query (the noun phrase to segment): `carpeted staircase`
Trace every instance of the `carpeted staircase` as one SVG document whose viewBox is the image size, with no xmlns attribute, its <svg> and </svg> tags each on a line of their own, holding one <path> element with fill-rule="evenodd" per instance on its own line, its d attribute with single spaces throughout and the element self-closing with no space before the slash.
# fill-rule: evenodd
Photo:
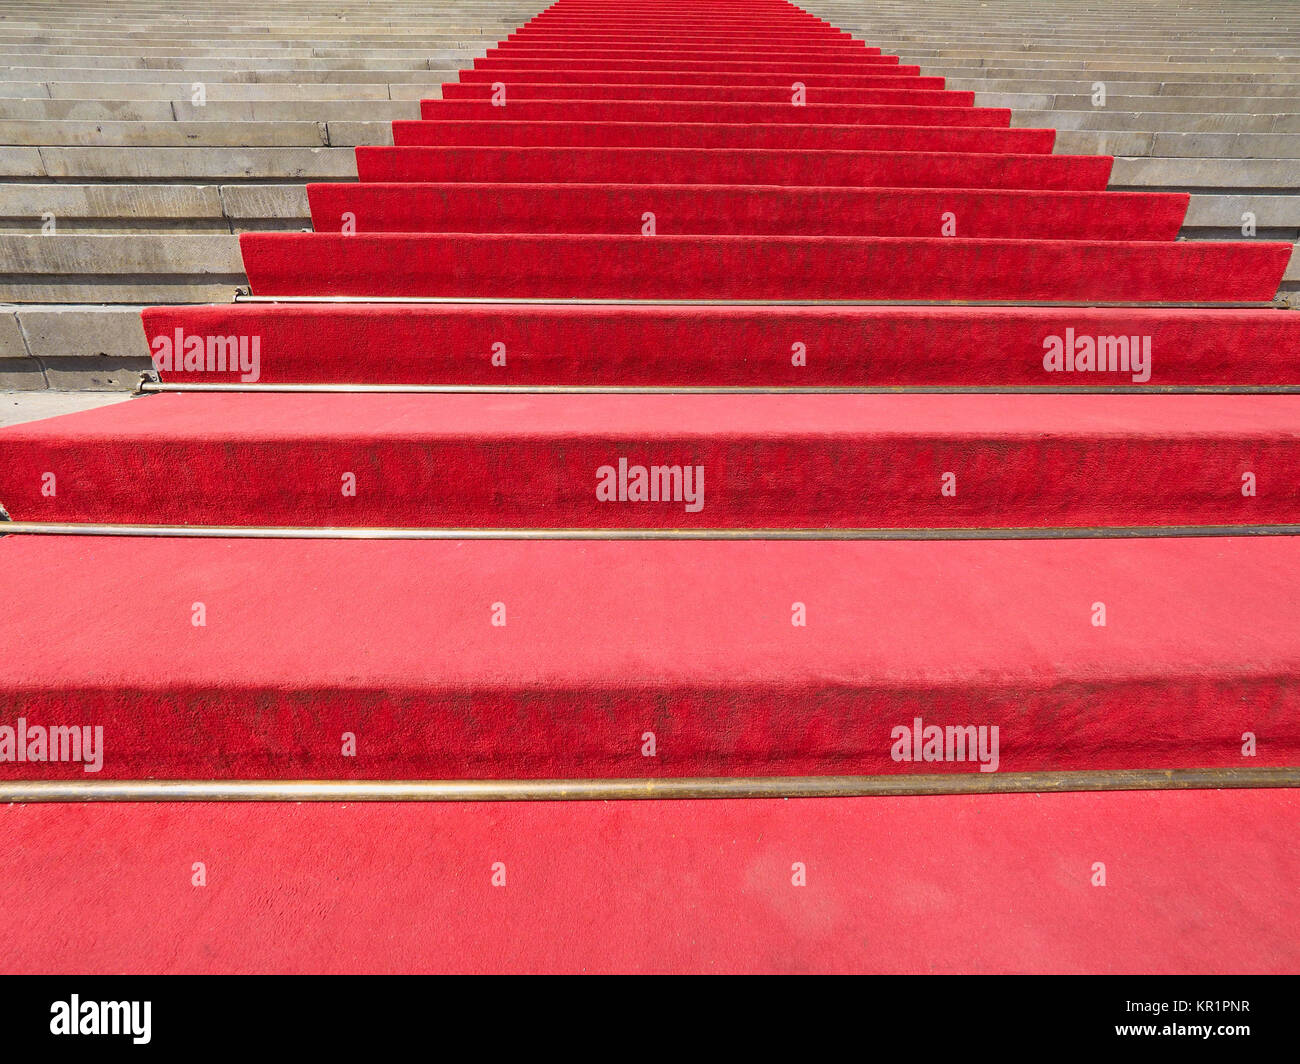
<svg viewBox="0 0 1300 1064">
<path fill-rule="evenodd" d="M 0 967 L 9 970 L 451 970 L 1296 971 L 1300 966 L 1295 817 L 1300 808 L 1300 421 L 1294 313 L 1271 308 L 1293 249 L 1272 239 L 1179 241 L 1187 194 L 1107 190 L 1110 157 L 1053 153 L 1054 138 L 780 0 L 558 0 L 393 127 L 393 144 L 357 147 L 358 182 L 308 185 L 313 233 L 246 233 L 239 239 L 252 296 L 230 305 L 150 307 L 142 318 L 156 377 L 130 402 L 0 430 L 0 498 L 11 521 L 0 545 L 0 726 L 1 793 L 38 804 L 0 807 L 0 846 L 18 857 L 0 881 Z M 46 904 L 94 911 L 52 943 L 31 934 L 29 890 L 39 879 Z M 56 726 L 102 726 L 101 765 L 51 756 Z M 642 802 L 477 804 L 477 799 L 622 796 Z M 188 799 L 270 797 L 350 804 L 224 806 Z M 372 807 L 351 802 L 452 796 L 476 801 Z M 58 803 L 103 797 L 175 799 L 158 805 Z M 316 925 L 361 920 L 345 945 Z M 919 919 L 927 931 L 903 944 L 888 930 Z M 52 729 L 32 758 L 31 729 Z"/>
</svg>

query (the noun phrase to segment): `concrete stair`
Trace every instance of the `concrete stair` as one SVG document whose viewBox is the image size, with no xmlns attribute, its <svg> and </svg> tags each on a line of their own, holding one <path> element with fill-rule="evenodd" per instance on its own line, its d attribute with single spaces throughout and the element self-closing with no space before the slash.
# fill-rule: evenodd
<svg viewBox="0 0 1300 1064">
<path fill-rule="evenodd" d="M 1000 728 L 998 772 L 1241 766 L 1240 733 L 1266 731 L 1257 763 L 1294 766 L 1300 750 L 1300 641 L 1287 615 L 1300 592 L 1294 541 L 1280 537 L 982 542 L 383 542 L 16 536 L 0 541 L 8 591 L 23 607 L 0 616 L 0 646 L 9 648 L 31 631 L 60 634 L 11 664 L 0 690 L 0 719 L 95 720 L 111 738 L 103 779 L 554 779 L 951 773 L 991 774 L 958 761 L 903 764 L 891 756 L 891 729 L 917 717 Z M 86 778 L 78 764 L 0 762 L 0 780 Z M 1087 631 L 1087 609 L 1101 593 L 1125 627 Z M 792 630 L 790 602 L 796 592 L 814 615 L 807 629 Z M 358 757 L 342 756 L 338 737 L 348 731 L 365 738 Z M 196 597 L 207 608 L 206 628 L 194 630 L 188 618 Z M 985 795 L 989 833 L 998 834 L 998 797 Z M 135 581 L 134 594 L 120 594 L 124 573 L 168 574 Z M 509 608 L 505 627 L 488 624 L 491 603 Z M 642 751 L 647 730 L 659 739 L 654 758 Z M 112 601 L 113 610 L 86 612 L 85 601 Z"/>
<path fill-rule="evenodd" d="M 1259 235 L 1295 241 L 1300 230 L 1300 112 L 1300 11 L 1286 3 L 1244 2 L 1229 6 L 1198 0 L 1176 4 L 1155 0 L 1054 3 L 1049 18 L 1040 3 L 1016 0 L 993 4 L 892 0 L 868 5 L 844 0 L 815 0 L 807 9 L 920 66 L 925 74 L 945 77 L 948 89 L 975 91 L 977 106 L 1012 107 L 1014 125 L 1056 127 L 1058 151 L 1116 155 L 1111 188 L 1186 190 L 1194 195 L 1183 234 L 1190 238 L 1240 237 L 1243 213 L 1254 212 Z M 1289 300 L 1300 284 L 1300 269 L 1293 265 L 1282 288 Z M 1094 104 L 1098 82 L 1105 88 L 1105 104 Z"/>
<path fill-rule="evenodd" d="M 195 4 L 8 3 L 0 7 L 0 390 L 130 389 L 148 363 L 141 356 L 140 306 L 153 303 L 229 301 L 245 281 L 235 235 L 246 230 L 308 228 L 305 181 L 355 180 L 354 145 L 391 143 L 391 121 L 419 116 L 419 99 L 439 96 L 439 86 L 535 12 L 534 4 L 481 0 L 443 5 L 308 2 L 266 7 L 245 2 L 223 7 L 220 19 Z"/>
<path fill-rule="evenodd" d="M 1296 966 L 1294 884 L 1300 875 L 1300 853 L 1278 842 L 1293 833 L 1298 805 L 1294 791 L 1205 791 L 884 797 L 855 802 L 761 799 L 663 802 L 86 804 L 0 807 L 0 845 L 8 856 L 0 890 L 0 925 L 8 943 L 22 943 L 22 969 L 49 973 L 190 972 L 354 973 L 465 972 L 883 972 L 1148 973 L 1293 973 Z M 218 900 L 176 883 L 177 855 L 200 854 L 222 880 Z M 1071 875 L 1073 866 L 1099 853 L 1134 888 L 1101 890 Z M 59 935 L 33 933 L 32 882 L 41 882 L 40 913 L 59 916 Z M 791 888 L 791 862 L 807 863 L 810 888 Z M 511 886 L 492 888 L 485 870 L 503 861 Z M 1153 950 L 1151 937 L 1168 925 L 1180 931 Z M 1194 832 L 1198 849 L 1179 845 Z"/>
<path fill-rule="evenodd" d="M 333 124 L 366 119 L 250 119 L 251 145 L 12 145 L 42 172 L 15 188 L 74 188 L 77 230 L 5 234 L 11 291 L 86 302 L 22 304 L 0 323 L 48 385 L 63 346 L 137 313 L 130 299 L 163 297 L 141 317 L 157 377 L 140 398 L 0 431 L 2 718 L 10 730 L 42 755 L 0 758 L 0 791 L 21 805 L 0 821 L 0 846 L 21 856 L 0 876 L 0 935 L 21 969 L 324 970 L 340 963 L 313 932 L 363 882 L 370 939 L 345 962 L 356 967 L 565 968 L 585 963 L 581 948 L 549 939 L 570 930 L 574 898 L 599 898 L 571 938 L 607 942 L 608 963 L 665 970 L 1297 970 L 1300 926 L 1293 903 L 1300 784 L 1300 384 L 1293 312 L 1273 306 L 1292 254 L 1291 240 L 1207 227 L 1200 241 L 1178 241 L 1179 220 L 1203 186 L 1132 182 L 1118 190 L 1111 155 L 1071 149 L 985 92 L 936 85 L 923 64 L 1217 63 L 1219 77 L 1294 61 L 1247 23 L 1229 61 L 1209 44 L 1219 17 L 1198 2 L 1178 9 L 1194 33 L 1161 58 L 1145 58 L 1173 10 L 1142 0 L 1094 38 L 1097 6 L 1015 38 L 1016 12 L 903 3 L 865 13 L 886 20 L 869 47 L 781 0 L 563 0 L 478 57 L 458 88 L 393 121 L 393 142 L 357 143 L 355 181 L 330 173 L 277 216 L 287 181 L 229 172 L 268 157 L 251 153 L 318 153 L 329 164 Z M 352 59 L 345 43 L 415 40 L 432 17 L 408 3 L 342 9 L 290 0 L 260 26 L 250 5 L 187 26 L 212 54 L 55 52 L 12 71 L 87 70 L 106 85 L 230 69 L 232 85 L 358 84 L 423 77 L 419 55 Z M 212 890 L 204 935 L 183 903 L 144 930 L 81 911 L 105 863 L 121 892 L 171 898 L 157 884 L 159 851 L 211 845 L 225 883 L 260 880 L 260 890 Z M 767 805 L 581 802 L 578 814 L 493 809 L 492 846 L 507 846 L 515 885 L 492 912 L 479 904 L 488 855 L 469 797 L 819 796 L 789 803 L 788 825 L 817 853 L 806 866 Z M 101 27 L 148 23 L 154 1 L 63 7 L 37 33 L 57 50 Z M 103 761 L 49 756 L 27 743 L 27 722 L 95 722 Z M 182 139 L 197 121 L 12 118 L 27 133 L 66 141 L 157 123 Z M 1087 138 L 1285 137 L 1283 131 L 1067 129 Z M 477 954 L 514 898 L 535 907 L 513 951 Z M 435 935 L 407 943 L 389 910 L 415 921 L 456 899 Z M 675 945 L 628 928 L 671 898 Z M 1248 177 L 1282 182 L 1293 160 L 1221 159 Z M 566 891 L 548 864 L 562 836 L 586 886 Z M 96 161 L 121 179 L 54 180 L 49 167 Z M 391 861 L 396 846 L 424 866 L 428 890 L 413 892 Z M 259 55 L 249 39 L 312 42 L 308 55 Z M 459 800 L 370 814 L 361 803 L 397 797 Z M 249 285 L 247 298 L 184 306 L 184 296 Z M 145 172 L 153 162 L 210 173 L 190 182 Z M 925 949 L 897 945 L 892 929 L 922 923 Z M 378 832 L 363 862 L 349 855 L 360 825 Z M 925 30 L 915 62 L 887 42 Z M 890 804 L 882 795 L 943 794 L 928 806 Z M 124 212 L 136 201 L 158 229 L 132 229 Z M 484 86 L 524 87 L 498 110 Z M 976 917 L 982 934 L 954 938 L 951 922 Z M 465 856 L 452 859 L 420 837 L 440 834 Z M 1094 874 L 1109 861 L 1117 889 L 1102 893 Z M 281 933 L 268 939 L 262 914 L 275 909 Z M 1190 156 L 1128 156 L 1178 167 Z M 729 879 L 701 856 L 724 851 Z"/>
<path fill-rule="evenodd" d="M 354 146 L 392 143 L 392 121 L 419 119 L 421 99 L 438 100 L 445 82 L 459 95 L 498 76 L 489 57 L 478 72 L 465 71 L 536 12 L 528 3 L 476 0 L 441 6 L 303 1 L 269 14 L 254 4 L 237 4 L 219 19 L 184 6 L 75 2 L 57 6 L 9 3 L 0 19 L 0 264 L 0 300 L 14 324 L 0 326 L 0 389 L 130 387 L 144 368 L 134 319 L 141 304 L 231 300 L 245 283 L 234 236 L 245 231 L 309 229 L 305 182 L 355 180 Z M 820 0 L 808 10 L 961 93 L 974 93 L 977 107 L 1010 108 L 1014 129 L 1056 129 L 1057 154 L 1115 154 L 1111 188 L 1191 193 L 1182 236 L 1192 239 L 1241 239 L 1244 214 L 1254 214 L 1257 238 L 1295 242 L 1300 235 L 1300 15 L 1276 0 L 1258 0 L 1226 10 L 1212 1 L 1066 3 L 1051 20 L 1030 0 L 984 5 L 961 0 L 897 0 L 880 4 Z M 42 337 L 56 304 L 76 311 L 78 342 L 54 352 Z M 1300 286 L 1300 262 L 1285 274 L 1278 296 L 1288 303 Z M 620 49 L 656 41 L 653 26 L 616 43 Z M 718 34 L 700 33 L 691 46 L 717 46 Z M 1092 105 L 1096 81 L 1106 86 L 1106 106 Z M 769 35 L 761 48 L 781 48 L 781 37 Z M 94 325 L 98 341 L 79 338 Z"/>
</svg>

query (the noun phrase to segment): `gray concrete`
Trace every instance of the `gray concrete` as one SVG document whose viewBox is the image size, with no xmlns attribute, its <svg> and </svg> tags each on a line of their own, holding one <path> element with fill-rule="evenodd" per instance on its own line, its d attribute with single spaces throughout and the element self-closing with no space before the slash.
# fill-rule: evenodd
<svg viewBox="0 0 1300 1064">
<path fill-rule="evenodd" d="M 149 366 L 139 310 L 152 302 L 228 302 L 245 279 L 235 235 L 246 230 L 310 228 L 304 183 L 311 180 L 355 180 L 354 145 L 391 143 L 391 121 L 419 117 L 419 99 L 440 97 L 441 84 L 543 7 L 541 0 L 458 0 L 432 5 L 414 0 L 296 0 L 288 6 L 232 0 L 218 10 L 186 0 L 166 4 L 149 0 L 35 0 L 8 4 L 0 21 L 0 304 L 0 425 L 119 400 Z"/>
<path fill-rule="evenodd" d="M 91 180 L 108 182 L 171 179 L 187 181 L 278 180 L 356 180 L 355 153 L 351 147 L 121 147 L 53 147 L 0 147 L 0 177 L 40 177 L 82 181 Z"/>
<path fill-rule="evenodd" d="M 0 389 L 0 426 L 18 424 L 87 410 L 119 402 L 131 400 L 131 395 L 119 391 L 77 392 L 48 391 L 34 394 L 27 392 Z"/>
<path fill-rule="evenodd" d="M 138 308 L 154 302 L 227 301 L 244 280 L 234 236 L 248 230 L 309 228 L 304 182 L 355 179 L 354 145 L 389 143 L 392 120 L 418 117 L 418 100 L 439 96 L 441 83 L 545 5 L 541 0 L 385 0 L 298 0 L 283 6 L 234 0 L 217 9 L 187 0 L 62 0 L 58 3 L 14 0 L 0 19 L 0 299 L 17 305 L 0 308 L 0 389 L 132 387 L 146 361 Z M 1295 240 L 1300 233 L 1300 5 L 1279 0 L 1053 0 L 811 0 L 802 7 L 976 95 L 977 105 L 1011 107 L 1014 125 L 1058 129 L 1057 152 L 1116 153 L 1111 187 L 1193 192 L 1183 236 L 1193 239 L 1241 238 L 1242 214 L 1252 212 L 1261 238 Z M 1282 294 L 1300 290 L 1300 259 L 1295 259 Z M 1106 106 L 1093 107 L 1093 85 L 1106 84 Z M 47 215 L 55 218 L 55 234 L 41 234 Z"/>
<path fill-rule="evenodd" d="M 1255 212 L 1257 238 L 1296 240 L 1300 224 L 1300 5 L 1280 0 L 1068 0 L 997 0 L 810 0 L 801 6 L 930 74 L 944 76 L 950 88 L 976 92 L 977 105 L 1011 107 L 1013 126 L 1058 129 L 1056 152 L 1116 155 L 1111 188 L 1186 191 L 1195 193 L 1182 235 L 1189 239 L 1241 239 L 1242 213 Z M 1288 303 L 1300 298 L 1300 271 L 1294 263 L 1279 295 Z M 1105 87 L 1104 105 L 1093 102 L 1097 82 Z"/>
<path fill-rule="evenodd" d="M 12 390 L 50 389 L 77 390 L 132 389 L 139 382 L 141 374 L 151 368 L 139 307 L 8 305 L 0 308 L 0 387 Z"/>
<path fill-rule="evenodd" d="M 59 358 L 84 358 L 117 357 L 129 353 L 142 355 L 148 352 L 138 307 L 81 306 L 34 306 L 16 307 L 14 315 L 21 328 L 27 356 L 48 361 Z"/>
</svg>

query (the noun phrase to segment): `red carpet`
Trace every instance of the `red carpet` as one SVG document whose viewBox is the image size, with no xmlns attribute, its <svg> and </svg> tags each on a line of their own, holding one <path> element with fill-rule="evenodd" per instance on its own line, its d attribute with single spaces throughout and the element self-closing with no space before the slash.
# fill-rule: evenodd
<svg viewBox="0 0 1300 1064">
<path fill-rule="evenodd" d="M 934 126 L 824 125 L 797 126 L 754 123 L 681 123 L 614 121 L 539 122 L 509 119 L 488 123 L 472 121 L 432 120 L 407 123 L 394 133 L 403 145 L 628 148 L 788 149 L 853 151 L 1003 153 L 1051 153 L 1055 130 Z M 681 168 L 673 177 L 689 183 L 693 172 Z M 367 186 L 341 186 L 359 192 L 371 191 Z M 826 181 L 825 174 L 810 175 L 811 180 Z M 637 174 L 629 174 L 628 181 L 637 180 Z"/>
<path fill-rule="evenodd" d="M 0 806 L 0 969 L 9 972 L 583 972 L 1284 972 L 1300 970 L 1300 910 L 1293 901 L 1300 870 L 1296 791 L 1240 792 L 1132 793 L 771 801 L 363 806 Z M 191 886 L 194 862 L 205 864 L 206 887 Z M 805 868 L 806 886 L 792 886 L 795 862 Z M 493 887 L 494 864 L 504 865 L 505 886 Z M 1106 886 L 1092 886 L 1098 863 L 1105 865 Z"/>
<path fill-rule="evenodd" d="M 1300 515 L 1300 395 L 578 395 L 246 394 L 164 395 L 14 427 L 6 431 L 6 506 L 14 519 L 159 524 L 605 528 L 919 528 L 1287 524 Z"/>
<path fill-rule="evenodd" d="M 655 49 L 652 54 L 645 51 L 638 55 L 609 52 L 597 55 L 559 57 L 548 51 L 528 55 L 498 52 L 474 61 L 474 68 L 481 70 L 512 69 L 548 69 L 560 63 L 570 69 L 594 73 L 609 70 L 629 70 L 671 74 L 679 70 L 690 73 L 704 72 L 715 78 L 737 74 L 770 74 L 801 79 L 806 74 L 813 77 L 858 76 L 920 71 L 917 66 L 901 66 L 897 57 L 857 55 L 850 59 L 838 59 L 819 56 L 804 60 L 791 53 L 753 53 L 750 59 L 737 59 L 715 53 L 711 56 L 693 55 L 664 59 L 665 49 Z"/>
<path fill-rule="evenodd" d="M 207 368 L 207 337 L 258 337 L 257 380 L 266 383 L 359 383 L 500 386 L 657 386 L 840 387 L 889 386 L 1046 387 L 1271 386 L 1300 384 L 1294 351 L 1300 348 L 1300 316 L 1268 310 L 1202 310 L 1147 308 L 771 307 L 645 306 L 232 304 L 222 306 L 149 308 L 143 318 L 152 354 L 168 356 L 161 379 L 173 382 L 233 382 L 252 373 L 251 353 L 244 367 Z M 1097 343 L 1108 344 L 1104 370 L 1096 370 Z M 1080 355 L 1073 371 L 1065 368 L 1065 347 Z M 1060 368 L 1047 368 L 1058 345 L 1062 356 Z M 196 336 L 205 344 L 202 361 L 194 353 Z M 1093 370 L 1082 369 L 1083 356 L 1092 358 Z M 174 366 L 175 352 L 190 356 Z"/>
<path fill-rule="evenodd" d="M 682 63 L 688 68 L 707 68 L 720 74 L 733 70 L 756 69 L 807 70 L 849 73 L 888 69 L 899 64 L 899 57 L 870 54 L 861 49 L 836 49 L 806 50 L 802 48 L 778 47 L 747 49 L 744 53 L 715 48 L 690 48 L 675 44 L 671 48 L 673 56 L 672 63 Z M 578 67 L 590 67 L 610 63 L 663 68 L 665 49 L 661 47 L 583 48 L 557 46 L 530 48 L 512 46 L 486 49 L 484 60 L 509 64 L 534 62 L 564 63 Z"/>
<path fill-rule="evenodd" d="M 524 70 L 564 70 L 569 77 L 596 83 L 605 82 L 604 74 L 612 72 L 628 75 L 642 81 L 668 76 L 675 83 L 679 74 L 692 79 L 704 78 L 706 85 L 712 85 L 724 77 L 730 85 L 748 85 L 751 78 L 763 78 L 766 84 L 774 78 L 789 85 L 795 77 L 805 85 L 856 85 L 865 79 L 888 78 L 918 78 L 920 66 L 905 65 L 892 58 L 879 64 L 857 66 L 822 62 L 749 62 L 743 61 L 705 62 L 677 59 L 590 60 L 586 59 L 513 59 L 498 56 L 487 59 L 475 59 L 472 67 L 460 73 L 460 81 L 475 81 L 481 75 L 489 75 L 486 81 L 501 81 L 496 73 Z M 943 77 L 932 80 L 943 82 Z"/>
<path fill-rule="evenodd" d="M 528 81 L 521 79 L 509 81 L 509 91 L 513 99 L 640 100 L 716 101 L 789 104 L 789 87 L 758 87 L 711 85 L 614 84 L 604 85 L 547 84 L 545 78 L 535 77 Z M 815 88 L 813 97 L 817 103 L 844 104 L 849 103 L 952 107 L 973 105 L 975 93 L 925 89 L 918 91 L 910 85 L 906 87 Z M 444 84 L 441 100 L 489 100 L 494 92 L 491 84 L 470 82 Z M 437 114 L 436 101 L 424 101 L 434 118 Z"/>
<path fill-rule="evenodd" d="M 919 66 L 893 66 L 858 74 L 821 74 L 799 75 L 805 86 L 817 86 L 828 89 L 843 88 L 905 88 L 915 90 L 944 88 L 945 78 L 919 76 Z M 462 70 L 458 74 L 460 84 L 504 82 L 508 83 L 593 84 L 591 69 L 565 65 L 505 67 L 485 64 Z M 662 84 L 666 72 L 649 69 L 632 70 L 611 68 L 599 70 L 599 85 L 619 84 L 630 85 Z M 728 71 L 725 76 L 725 87 L 762 86 L 780 86 L 789 91 L 790 76 L 782 72 L 760 73 L 740 73 Z M 671 69 L 671 83 L 676 86 L 703 85 L 716 86 L 723 78 L 713 72 Z M 443 84 L 444 92 L 458 83 Z"/>
<path fill-rule="evenodd" d="M 42 726 L 96 722 L 105 726 L 102 778 L 336 778 L 761 775 L 977 772 L 992 759 L 902 761 L 895 727 L 998 727 L 999 771 L 1285 765 L 1300 756 L 1300 556 L 1294 538 L 914 543 L 612 543 L 267 541 L 21 537 L 0 541 L 8 597 L 25 605 L 0 617 L 0 660 L 8 661 L 0 719 Z M 4 777 L 91 778 L 80 763 L 0 763 Z M 343 733 L 357 736 L 356 757 L 343 756 Z M 643 751 L 646 731 L 657 737 L 653 758 Z M 1255 735 L 1254 754 L 1242 755 L 1245 732 Z"/>
<path fill-rule="evenodd" d="M 252 293 L 264 296 L 667 299 L 926 300 L 942 299 L 1041 302 L 1080 300 L 1127 302 L 1198 300 L 1222 302 L 1271 300 L 1293 252 L 1288 243 L 1135 241 L 1074 241 L 826 236 L 644 236 L 636 235 L 243 233 L 239 240 Z"/>
<path fill-rule="evenodd" d="M 567 100 L 527 99 L 511 101 L 508 108 L 500 108 L 485 100 L 426 100 L 421 103 L 422 118 L 490 121 L 507 117 L 535 121 L 562 121 L 572 117 L 579 120 L 624 121 L 806 123 L 891 125 L 926 125 L 1008 127 L 1011 115 L 1009 109 L 977 109 L 970 106 L 970 96 L 950 101 L 958 106 L 942 106 L 924 101 L 890 107 L 883 100 L 876 104 L 809 104 L 795 109 L 786 101 L 767 103 L 748 103 L 724 101 L 696 102 L 668 100 Z"/>
<path fill-rule="evenodd" d="M 318 182 L 307 187 L 316 232 L 338 231 L 344 219 L 359 232 L 642 234 L 651 213 L 656 235 L 716 234 L 927 237 L 940 235 L 946 221 L 958 219 L 965 237 L 1160 241 L 1176 237 L 1189 204 L 1187 194 L 908 189 L 866 189 L 752 186 L 417 183 L 358 186 Z"/>
<path fill-rule="evenodd" d="M 559 0 L 394 126 L 394 145 L 357 148 L 358 182 L 310 186 L 314 233 L 247 233 L 240 238 L 253 295 L 287 302 L 146 310 L 144 325 L 164 382 L 243 384 L 242 394 L 163 395 L 1 431 L 0 502 L 17 521 L 515 529 L 928 528 L 950 538 L 907 542 L 715 542 L 13 537 L 0 538 L 0 780 L 653 778 L 981 772 L 1289 767 L 1300 758 L 1300 541 L 1258 527 L 1300 524 L 1300 394 L 1158 394 L 1163 389 L 1295 389 L 1296 315 L 1269 309 L 1293 250 L 1285 241 L 1177 241 L 1189 197 L 1107 191 L 1112 158 L 1053 154 L 1054 131 L 1028 128 L 780 0 Z M 0 969 L 7 971 L 476 971 L 1279 972 L 1300 970 L 1294 790 L 1207 791 L 996 796 L 520 805 L 0 805 Z M 1164 525 L 1229 526 L 1240 536 L 959 541 L 969 527 L 1137 529 Z M 517 387 L 480 394 L 276 393 L 292 383 Z M 40 758 L 80 724 L 104 729 L 83 758 Z M 546 386 L 652 386 L 673 394 L 542 394 Z M 737 385 L 781 394 L 686 394 Z"/>
<path fill-rule="evenodd" d="M 1104 190 L 1113 164 L 1109 156 L 1075 156 L 1035 153 L 990 155 L 988 151 L 966 148 L 911 150 L 820 150 L 812 169 L 807 148 L 795 148 L 580 147 L 471 145 L 414 147 L 358 147 L 357 164 L 362 182 L 424 181 L 790 185 L 807 186 L 812 179 L 818 186 Z M 430 123 L 430 137 L 438 136 L 443 123 Z M 983 138 L 987 131 L 975 129 L 966 132 Z M 995 131 L 999 136 L 1022 131 L 1007 131 Z M 484 136 L 491 137 L 492 122 Z M 825 126 L 823 132 L 841 127 Z"/>
</svg>

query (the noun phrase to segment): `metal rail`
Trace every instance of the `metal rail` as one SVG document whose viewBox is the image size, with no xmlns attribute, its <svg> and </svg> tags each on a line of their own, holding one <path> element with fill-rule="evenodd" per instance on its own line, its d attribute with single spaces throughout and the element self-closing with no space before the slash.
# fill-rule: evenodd
<svg viewBox="0 0 1300 1064">
<path fill-rule="evenodd" d="M 804 394 L 1244 394 L 1300 394 L 1300 385 L 1140 386 L 1115 385 L 1111 386 L 901 386 L 897 385 L 859 386 L 542 385 L 373 384 L 355 383 L 172 383 L 143 380 L 136 394 L 171 393 L 386 393 L 411 394 L 695 394 L 713 395 Z"/>
<path fill-rule="evenodd" d="M 1029 307 L 1157 309 L 1172 308 L 1233 309 L 1263 309 L 1278 306 L 1275 300 L 1210 302 L 1206 301 L 1137 302 L 992 300 L 988 301 L 868 299 L 834 300 L 804 299 L 736 299 L 706 298 L 700 299 L 630 298 L 417 296 L 378 296 L 356 295 L 315 296 L 299 295 L 258 296 L 236 291 L 233 301 L 237 303 L 412 304 L 528 305 L 591 306 L 792 307 L 1002 307 L 1023 309 Z"/>
<path fill-rule="evenodd" d="M 701 541 L 856 541 L 1039 540 L 1300 536 L 1300 524 L 1059 528 L 505 528 L 221 526 L 211 525 L 157 525 L 0 521 L 0 535 L 25 535 L 272 539 L 429 540 L 647 541 L 660 540 Z"/>
<path fill-rule="evenodd" d="M 609 779 L 328 781 L 324 780 L 214 780 L 0 781 L 0 803 L 101 802 L 438 802 L 784 798 L 848 797 L 1211 789 L 1300 788 L 1300 767 L 1160 769 L 876 776 L 725 777 Z"/>
</svg>

